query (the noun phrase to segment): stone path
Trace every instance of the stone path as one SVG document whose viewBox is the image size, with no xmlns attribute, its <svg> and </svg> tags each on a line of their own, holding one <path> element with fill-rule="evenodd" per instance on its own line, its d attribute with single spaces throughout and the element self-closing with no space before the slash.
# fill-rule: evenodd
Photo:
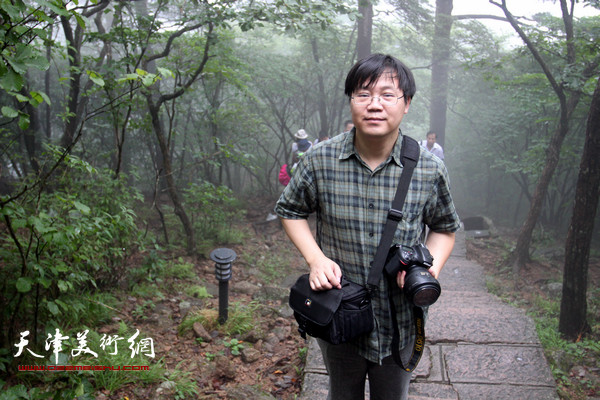
<svg viewBox="0 0 600 400">
<path fill-rule="evenodd" d="M 483 267 L 466 259 L 465 232 L 458 232 L 456 246 L 441 275 L 442 296 L 430 309 L 426 329 L 427 345 L 421 361 L 413 376 L 409 399 L 414 400 L 430 399 L 443 400 L 500 400 L 558 400 L 555 383 L 539 342 L 533 321 L 521 310 L 506 304 L 487 292 L 485 282 Z M 310 339 L 301 400 L 312 400 L 327 399 L 327 376 L 318 346 L 314 339 Z"/>
</svg>

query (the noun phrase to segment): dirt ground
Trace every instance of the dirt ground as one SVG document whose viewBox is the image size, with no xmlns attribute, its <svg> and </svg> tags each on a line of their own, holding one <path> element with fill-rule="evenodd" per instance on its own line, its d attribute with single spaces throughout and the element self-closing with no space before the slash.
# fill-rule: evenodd
<svg viewBox="0 0 600 400">
<path fill-rule="evenodd" d="M 157 358 L 163 357 L 168 370 L 182 370 L 196 385 L 198 394 L 184 397 L 167 384 L 150 386 L 130 385 L 112 393 L 106 391 L 100 394 L 99 399 L 171 399 L 175 398 L 206 399 L 294 399 L 300 393 L 306 343 L 298 334 L 296 324 L 287 307 L 288 286 L 291 278 L 305 271 L 303 260 L 289 242 L 278 220 L 265 221 L 272 206 L 268 201 L 258 201 L 247 213 L 245 220 L 236 223 L 236 228 L 250 232 L 252 237 L 241 246 L 231 246 L 238 256 L 232 265 L 232 278 L 228 284 L 229 317 L 234 304 L 258 304 L 253 315 L 255 328 L 243 335 L 225 335 L 216 327 L 206 329 L 198 324 L 182 333 L 179 328 L 186 316 L 198 312 L 216 320 L 219 308 L 219 290 L 215 276 L 215 263 L 205 257 L 190 258 L 183 255 L 174 255 L 194 264 L 198 279 L 213 297 L 206 299 L 191 298 L 180 291 L 163 292 L 172 284 L 166 282 L 160 289 L 166 296 L 153 302 L 153 309 L 141 319 L 134 313 L 147 300 L 131 297 L 124 307 L 119 317 L 134 325 L 154 340 Z M 279 272 L 274 272 L 272 281 L 266 282 L 260 267 L 244 254 L 261 255 L 268 259 L 268 253 L 287 255 Z M 115 331 L 118 320 L 114 324 L 104 327 L 100 333 Z"/>
</svg>

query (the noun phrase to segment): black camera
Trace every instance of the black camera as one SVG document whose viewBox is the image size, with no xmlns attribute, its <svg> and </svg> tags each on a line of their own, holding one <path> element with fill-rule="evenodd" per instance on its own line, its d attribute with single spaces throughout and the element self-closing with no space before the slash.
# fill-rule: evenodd
<svg viewBox="0 0 600 400">
<path fill-rule="evenodd" d="M 408 246 L 396 245 L 391 248 L 386 262 L 385 269 L 388 276 L 395 279 L 399 271 L 406 270 L 405 283 L 403 290 L 407 298 L 415 305 L 421 307 L 429 306 L 437 301 L 441 293 L 441 287 L 438 281 L 430 274 L 428 270 L 432 265 L 433 258 L 427 248 L 421 243 L 411 247 Z"/>
</svg>

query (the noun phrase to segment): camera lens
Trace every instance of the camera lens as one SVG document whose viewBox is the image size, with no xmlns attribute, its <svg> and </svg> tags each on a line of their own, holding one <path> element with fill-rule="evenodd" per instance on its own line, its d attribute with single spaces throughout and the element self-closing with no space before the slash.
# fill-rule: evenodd
<svg viewBox="0 0 600 400">
<path fill-rule="evenodd" d="M 441 293 L 441 288 L 438 281 L 426 270 L 423 268 L 417 267 L 413 267 L 406 275 L 404 290 L 408 298 L 415 306 L 426 307 L 436 302 Z"/>
</svg>

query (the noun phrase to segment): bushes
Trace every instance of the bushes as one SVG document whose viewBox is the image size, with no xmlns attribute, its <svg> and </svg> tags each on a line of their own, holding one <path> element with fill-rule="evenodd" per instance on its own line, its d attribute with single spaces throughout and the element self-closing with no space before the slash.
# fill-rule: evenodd
<svg viewBox="0 0 600 400">
<path fill-rule="evenodd" d="M 194 183 L 185 191 L 184 196 L 186 208 L 190 214 L 196 235 L 201 242 L 199 247 L 200 251 L 210 249 L 218 244 L 229 243 L 239 243 L 243 242 L 243 233 L 236 229 L 232 222 L 241 219 L 245 214 L 245 210 L 243 210 L 237 199 L 233 196 L 233 192 L 228 188 L 224 186 L 215 186 L 208 182 L 203 182 L 198 184 Z"/>
<path fill-rule="evenodd" d="M 108 322 L 121 307 L 118 299 L 126 293 L 114 289 L 118 287 L 153 299 L 160 298 L 159 282 L 196 278 L 193 265 L 180 259 L 165 261 L 158 246 L 146 251 L 137 226 L 138 219 L 133 209 L 141 206 L 141 195 L 121 178 L 115 178 L 110 171 L 97 169 L 74 156 L 66 156 L 49 179 L 39 180 L 34 177 L 14 190 L 14 197 L 0 197 L 0 276 L 0 349 L 12 349 L 19 340 L 20 332 L 29 331 L 27 348 L 42 349 L 46 337 L 57 328 L 68 334 L 90 327 L 98 327 Z M 231 191 L 225 188 L 204 184 L 194 186 L 187 193 L 188 206 L 195 221 L 195 226 L 207 248 L 214 243 L 225 243 L 238 240 L 241 234 L 232 227 L 231 220 L 242 215 Z M 0 389 L 29 398 L 39 398 L 37 389 L 29 386 L 47 386 L 49 390 L 57 390 L 68 398 L 91 393 L 98 388 L 114 388 L 129 383 L 130 375 L 84 376 L 70 373 L 67 385 L 73 389 L 65 390 L 55 381 L 40 381 L 37 375 L 20 375 L 20 379 L 30 380 L 27 385 L 16 385 L 6 389 L 2 376 L 14 373 L 16 363 L 26 362 L 27 352 L 15 360 L 11 351 L 0 354 Z M 154 383 L 167 373 L 160 361 L 147 378 Z M 180 289 L 198 297 L 209 297 L 205 287 L 193 286 Z M 143 316 L 144 307 L 154 305 L 150 299 L 132 311 Z M 175 388 L 176 393 L 195 391 L 191 383 L 189 387 Z M 32 363 L 37 365 L 42 359 L 33 359 Z M 129 258 L 140 253 L 143 257 Z M 170 379 L 180 372 L 174 371 Z"/>
<path fill-rule="evenodd" d="M 97 170 L 75 156 L 67 156 L 60 170 L 51 181 L 37 182 L 32 189 L 17 188 L 16 192 L 22 191 L 22 195 L 10 200 L 2 199 L 0 210 L 1 229 L 4 233 L 0 238 L 0 258 L 2 264 L 0 270 L 0 348 L 10 344 L 18 330 L 30 330 L 35 335 L 43 329 L 81 317 L 90 307 L 89 302 L 82 294 L 113 285 L 125 274 L 127 258 L 140 243 L 132 207 L 134 201 L 140 198 L 138 193 L 126 185 L 123 179 L 115 179 L 110 172 Z"/>
</svg>

